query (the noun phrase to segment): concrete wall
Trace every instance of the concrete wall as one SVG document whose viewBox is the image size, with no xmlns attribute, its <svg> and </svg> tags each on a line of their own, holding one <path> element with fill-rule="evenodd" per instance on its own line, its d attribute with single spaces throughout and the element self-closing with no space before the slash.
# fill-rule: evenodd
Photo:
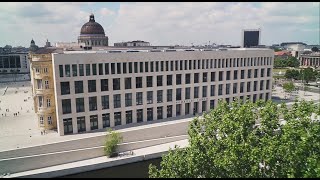
<svg viewBox="0 0 320 180">
<path fill-rule="evenodd" d="M 104 156 L 104 152 L 103 150 L 104 146 L 93 147 L 89 148 L 58 152 L 29 156 L 13 158 L 2 160 L 0 160 L 0 174 L 7 173 L 14 173 L 26 171 L 51 166 L 73 162 L 78 161 Z M 181 136 L 176 136 L 172 137 L 160 138 L 149 140 L 139 141 L 119 144 L 117 151 L 120 152 L 132 150 L 147 147 L 165 143 L 187 139 L 188 137 L 186 134 Z"/>
<path fill-rule="evenodd" d="M 73 150 L 101 146 L 103 145 L 105 139 L 105 135 L 98 136 L 68 141 L 55 143 L 44 145 L 18 149 L 14 150 L 0 152 L 0 160 L 3 159 L 13 158 L 25 156 L 30 156 L 39 154 L 43 154 L 56 152 Z M 168 137 L 172 136 L 187 135 L 187 132 L 189 121 L 180 122 L 161 125 L 154 127 L 144 127 L 142 126 L 138 129 L 132 130 L 128 129 L 120 130 L 119 131 L 123 137 L 123 143 L 133 142 L 138 141 L 159 138 L 167 136 Z"/>
</svg>

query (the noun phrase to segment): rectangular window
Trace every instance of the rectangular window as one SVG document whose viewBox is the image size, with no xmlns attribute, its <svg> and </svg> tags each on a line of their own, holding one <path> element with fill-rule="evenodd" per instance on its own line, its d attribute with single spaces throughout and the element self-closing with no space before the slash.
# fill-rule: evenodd
<svg viewBox="0 0 320 180">
<path fill-rule="evenodd" d="M 86 129 L 85 116 L 81 116 L 83 117 L 77 117 L 77 125 L 78 133 L 86 131 Z"/>
<path fill-rule="evenodd" d="M 95 96 L 93 97 L 89 97 L 89 111 L 93 111 L 97 110 L 97 97 Z"/>
<path fill-rule="evenodd" d="M 195 73 L 194 76 L 194 83 L 199 83 L 199 73 Z"/>
<path fill-rule="evenodd" d="M 152 121 L 153 119 L 153 108 L 147 108 L 147 121 Z"/>
<path fill-rule="evenodd" d="M 202 69 L 205 69 L 205 61 L 206 60 L 202 59 Z"/>
<path fill-rule="evenodd" d="M 158 87 L 163 85 L 163 82 L 162 75 L 158 75 L 160 76 L 157 76 L 157 85 Z"/>
<path fill-rule="evenodd" d="M 211 85 L 210 88 L 210 96 L 215 96 L 215 85 Z"/>
<path fill-rule="evenodd" d="M 257 87 L 258 81 L 254 81 L 254 91 L 257 91 Z"/>
<path fill-rule="evenodd" d="M 47 102 L 47 107 L 50 107 L 51 105 L 51 101 L 48 97 Z"/>
<path fill-rule="evenodd" d="M 115 63 L 111 63 L 111 74 L 116 74 L 116 67 Z"/>
<path fill-rule="evenodd" d="M 136 105 L 142 105 L 143 103 L 143 92 L 136 92 Z"/>
<path fill-rule="evenodd" d="M 214 102 L 215 104 L 214 100 L 210 100 L 210 109 L 214 109 Z"/>
<path fill-rule="evenodd" d="M 105 63 L 105 74 L 108 75 L 109 73 L 109 63 Z"/>
<path fill-rule="evenodd" d="M 72 66 L 72 71 L 73 77 L 76 77 L 77 75 L 77 66 L 78 65 L 74 64 Z"/>
<path fill-rule="evenodd" d="M 202 112 L 206 112 L 206 107 L 207 101 L 202 101 Z"/>
<path fill-rule="evenodd" d="M 121 112 L 115 112 L 114 114 L 114 118 L 115 126 L 117 126 L 121 125 Z"/>
<path fill-rule="evenodd" d="M 149 70 L 148 66 L 148 62 L 145 62 L 145 72 L 148 72 Z"/>
<path fill-rule="evenodd" d="M 175 64 L 175 71 L 178 71 L 178 61 L 176 59 Z"/>
<path fill-rule="evenodd" d="M 226 80 L 230 80 L 230 77 L 231 71 L 227 71 L 226 74 L 227 72 L 226 76 Z"/>
<path fill-rule="evenodd" d="M 170 70 L 173 71 L 174 67 L 174 62 L 172 61 L 170 61 Z"/>
<path fill-rule="evenodd" d="M 74 81 L 75 90 L 75 94 L 82 93 L 83 93 L 83 81 Z"/>
<path fill-rule="evenodd" d="M 129 73 L 132 73 L 132 62 L 129 62 Z"/>
<path fill-rule="evenodd" d="M 167 106 L 167 118 L 173 117 L 172 116 L 172 105 L 168 105 L 170 106 Z"/>
<path fill-rule="evenodd" d="M 86 64 L 86 76 L 90 76 L 90 64 Z"/>
<path fill-rule="evenodd" d="M 125 106 L 127 107 L 132 106 L 132 93 L 125 93 Z"/>
<path fill-rule="evenodd" d="M 70 86 L 69 82 L 60 82 L 61 91 L 61 95 L 71 94 L 70 93 Z"/>
<path fill-rule="evenodd" d="M 188 70 L 187 65 L 188 65 L 188 61 L 186 60 L 184 60 L 184 70 Z"/>
<path fill-rule="evenodd" d="M 147 104 L 152 104 L 153 102 L 153 91 L 147 91 Z"/>
<path fill-rule="evenodd" d="M 165 71 L 164 70 L 164 61 L 161 61 L 161 72 Z"/>
<path fill-rule="evenodd" d="M 138 109 L 137 112 L 137 122 L 140 123 L 138 122 L 143 122 L 143 109 Z"/>
<path fill-rule="evenodd" d="M 196 60 L 193 60 L 193 69 L 197 69 L 196 64 Z"/>
<path fill-rule="evenodd" d="M 244 79 L 245 75 L 245 70 L 241 70 L 241 79 Z"/>
<path fill-rule="evenodd" d="M 128 111 L 126 111 L 126 124 L 128 124 L 132 123 L 132 110 Z"/>
<path fill-rule="evenodd" d="M 173 85 L 172 84 L 172 75 L 167 75 L 167 86 Z"/>
<path fill-rule="evenodd" d="M 189 73 L 190 74 L 186 74 L 186 75 L 185 78 L 186 76 L 185 83 L 186 84 L 190 84 L 191 82 L 191 74 Z"/>
<path fill-rule="evenodd" d="M 79 112 L 85 112 L 84 99 L 85 98 L 76 98 L 76 110 L 77 114 Z"/>
<path fill-rule="evenodd" d="M 136 77 L 136 88 L 142 88 L 142 77 Z"/>
<path fill-rule="evenodd" d="M 254 78 L 257 78 L 258 76 L 258 69 L 255 69 L 254 72 Z"/>
<path fill-rule="evenodd" d="M 169 71 L 169 61 L 166 61 L 166 71 Z"/>
<path fill-rule="evenodd" d="M 191 95 L 190 96 L 191 92 L 191 88 L 189 87 L 187 87 L 185 93 L 185 99 L 190 99 Z"/>
<path fill-rule="evenodd" d="M 192 71 L 192 60 L 189 60 L 189 67 L 188 65 L 190 71 L 191 69 Z"/>
<path fill-rule="evenodd" d="M 37 79 L 37 89 L 42 89 L 42 79 Z"/>
<path fill-rule="evenodd" d="M 101 82 L 101 91 L 108 91 L 108 79 L 102 79 L 100 80 Z"/>
<path fill-rule="evenodd" d="M 176 116 L 180 116 L 181 114 L 181 104 L 176 104 Z"/>
<path fill-rule="evenodd" d="M 163 119 L 163 107 L 157 107 L 157 117 L 158 121 L 159 119 Z"/>
<path fill-rule="evenodd" d="M 264 80 L 260 80 L 260 90 L 264 90 Z"/>
<path fill-rule="evenodd" d="M 194 98 L 198 98 L 199 96 L 199 87 L 194 87 Z"/>
<path fill-rule="evenodd" d="M 121 63 L 117 63 L 117 74 L 121 74 Z"/>
<path fill-rule="evenodd" d="M 171 102 L 172 100 L 172 89 L 167 89 L 167 102 Z"/>
<path fill-rule="evenodd" d="M 70 77 L 70 65 L 65 65 L 65 73 L 66 77 Z"/>
<path fill-rule="evenodd" d="M 219 81 L 223 81 L 223 71 L 219 71 Z"/>
<path fill-rule="evenodd" d="M 67 134 L 72 134 L 73 133 L 72 118 L 66 118 L 68 119 L 63 119 L 64 132 L 65 136 Z"/>
<path fill-rule="evenodd" d="M 227 95 L 230 94 L 230 83 L 227 83 L 226 86 L 226 93 Z"/>
<path fill-rule="evenodd" d="M 39 108 L 43 107 L 44 105 L 43 106 L 44 102 L 43 103 L 44 100 L 43 96 L 38 96 L 38 104 Z"/>
<path fill-rule="evenodd" d="M 120 108 L 121 106 L 121 95 L 119 94 L 117 94 L 113 96 L 114 98 L 114 108 Z"/>
<path fill-rule="evenodd" d="M 163 91 L 161 90 L 157 90 L 157 103 L 162 103 L 163 101 Z"/>
<path fill-rule="evenodd" d="M 190 113 L 190 103 L 186 103 L 185 106 L 185 115 L 191 114 Z"/>
<path fill-rule="evenodd" d="M 88 92 L 96 92 L 96 80 L 88 80 Z"/>
<path fill-rule="evenodd" d="M 270 77 L 271 68 L 267 68 L 267 77 Z"/>
<path fill-rule="evenodd" d="M 63 65 L 59 65 L 59 73 L 60 77 L 64 77 L 63 72 Z"/>
<path fill-rule="evenodd" d="M 101 99 L 102 109 L 109 109 L 109 95 L 105 95 L 101 96 Z"/>
<path fill-rule="evenodd" d="M 130 78 L 125 78 L 125 89 L 131 89 L 132 87 L 131 82 L 131 78 L 129 77 Z"/>
<path fill-rule="evenodd" d="M 122 63 L 123 67 L 123 74 L 126 74 L 127 72 L 127 63 L 125 62 Z"/>
<path fill-rule="evenodd" d="M 202 97 L 207 97 L 207 86 L 203 86 L 202 89 Z"/>
<path fill-rule="evenodd" d="M 250 78 L 251 78 L 252 70 L 250 69 L 248 69 L 248 73 L 247 77 Z"/>
<path fill-rule="evenodd" d="M 223 89 L 223 84 L 219 84 L 218 89 L 218 94 L 219 96 L 222 95 Z"/>
<path fill-rule="evenodd" d="M 140 73 L 143 73 L 143 62 L 140 62 Z"/>
<path fill-rule="evenodd" d="M 247 82 L 247 92 L 251 92 L 251 82 Z"/>
<path fill-rule="evenodd" d="M 240 93 L 243 93 L 244 91 L 244 82 L 241 82 L 240 85 Z"/>
<path fill-rule="evenodd" d="M 150 67 L 150 72 L 154 72 L 154 62 L 151 62 Z"/>
<path fill-rule="evenodd" d="M 177 74 L 176 77 L 176 85 L 180 85 L 182 82 L 182 75 L 181 74 Z"/>
<path fill-rule="evenodd" d="M 83 64 L 79 64 L 79 76 L 84 76 L 84 65 Z"/>
<path fill-rule="evenodd" d="M 147 87 L 152 87 L 153 85 L 153 76 L 147 76 Z"/>
<path fill-rule="evenodd" d="M 233 83 L 233 94 L 236 94 L 237 92 L 237 83 Z"/>
<path fill-rule="evenodd" d="M 215 80 L 215 72 L 211 72 L 211 82 L 214 82 Z"/>
<path fill-rule="evenodd" d="M 265 69 L 263 67 L 260 72 L 260 76 L 263 77 L 264 77 L 264 73 Z"/>
<path fill-rule="evenodd" d="M 156 61 L 156 69 L 155 67 L 156 72 L 159 72 L 159 61 Z"/>
<path fill-rule="evenodd" d="M 62 108 L 63 114 L 67 114 L 71 113 L 71 99 L 62 99 Z M 41 107 L 40 105 L 39 107 Z"/>
<path fill-rule="evenodd" d="M 90 130 L 93 130 L 98 129 L 98 116 L 96 115 L 90 115 Z"/>
<path fill-rule="evenodd" d="M 120 90 L 120 78 L 114 78 L 113 81 L 113 90 Z"/>
<path fill-rule="evenodd" d="M 101 63 L 99 63 L 99 75 L 103 75 L 103 64 Z"/>
<path fill-rule="evenodd" d="M 180 60 L 180 70 L 183 70 L 183 62 L 184 61 Z"/>
<path fill-rule="evenodd" d="M 181 100 L 181 88 L 177 88 L 176 91 L 176 100 Z"/>
<path fill-rule="evenodd" d="M 234 78 L 232 79 L 237 80 L 238 78 L 238 70 L 234 70 Z"/>
<path fill-rule="evenodd" d="M 269 90 L 270 88 L 270 80 L 267 80 L 266 83 L 266 90 Z"/>
<path fill-rule="evenodd" d="M 203 74 L 203 82 L 207 82 L 207 74 L 209 73 L 205 72 Z"/>
<path fill-rule="evenodd" d="M 104 113 L 106 114 L 102 114 L 102 116 L 103 128 L 110 127 L 110 113 Z"/>
</svg>

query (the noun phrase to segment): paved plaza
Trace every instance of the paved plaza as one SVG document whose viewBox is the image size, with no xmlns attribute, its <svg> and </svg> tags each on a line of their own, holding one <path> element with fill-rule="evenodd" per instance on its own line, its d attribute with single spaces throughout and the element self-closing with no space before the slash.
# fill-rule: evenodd
<svg viewBox="0 0 320 180">
<path fill-rule="evenodd" d="M 47 135 L 41 135 L 41 132 L 37 124 L 37 117 L 33 109 L 34 108 L 33 104 L 31 82 L 29 81 L 22 82 L 0 83 L 0 131 L 0 151 L 25 147 L 69 140 L 100 135 L 105 133 L 104 131 L 64 136 L 59 136 L 57 132 L 53 131 L 49 131 Z M 281 87 L 276 87 L 273 93 L 273 101 L 277 102 L 281 102 L 283 101 L 287 103 L 293 102 L 296 96 L 300 99 L 312 100 L 316 102 L 320 101 L 320 93 L 298 91 L 297 95 L 287 96 L 289 100 L 284 100 L 284 93 Z M 14 113 L 18 113 L 18 115 L 14 117 Z M 5 111 L 9 108 L 9 112 Z"/>
</svg>

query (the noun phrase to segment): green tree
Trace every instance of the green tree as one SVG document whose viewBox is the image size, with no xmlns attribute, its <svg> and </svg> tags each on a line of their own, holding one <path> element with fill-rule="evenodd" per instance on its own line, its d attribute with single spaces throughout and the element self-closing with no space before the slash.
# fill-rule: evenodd
<svg viewBox="0 0 320 180">
<path fill-rule="evenodd" d="M 276 57 L 274 61 L 274 68 L 279 68 L 286 67 L 286 64 L 284 60 L 278 57 Z"/>
<path fill-rule="evenodd" d="M 286 63 L 286 67 L 299 67 L 300 63 L 298 59 L 295 57 L 288 57 L 288 59 L 284 61 L 286 61 L 285 65 Z"/>
<path fill-rule="evenodd" d="M 291 94 L 292 92 L 295 88 L 294 84 L 292 83 L 294 82 L 288 82 L 283 84 L 283 88 L 285 92 L 286 93 L 287 93 Z M 285 96 L 286 98 L 286 95 Z"/>
<path fill-rule="evenodd" d="M 219 103 L 218 107 L 213 110 L 209 113 L 195 119 L 190 123 L 188 132 L 189 136 L 189 146 L 183 149 L 178 147 L 169 150 L 168 154 L 163 156 L 160 165 L 160 170 L 153 165 L 149 165 L 149 177 L 156 178 L 240 178 L 257 178 L 266 177 L 270 178 L 307 177 L 320 177 L 320 123 L 312 121 L 310 117 L 312 112 L 319 112 L 313 102 L 295 102 L 290 109 L 284 104 L 279 106 L 271 101 L 265 102 L 253 103 L 248 101 L 242 104 L 236 101 L 229 105 L 225 102 Z M 282 117 L 287 122 L 283 124 L 279 122 Z"/>
<path fill-rule="evenodd" d="M 318 52 L 320 50 L 316 47 L 312 47 L 311 51 L 312 50 L 314 52 Z"/>
<path fill-rule="evenodd" d="M 111 128 L 107 130 L 106 139 L 105 141 L 104 152 L 106 156 L 111 157 L 115 155 L 117 147 L 118 144 L 122 142 L 123 138 L 119 132 L 113 131 Z"/>
<path fill-rule="evenodd" d="M 312 81 L 316 80 L 317 72 L 318 71 L 315 71 L 311 68 L 305 68 L 307 69 L 302 69 L 304 70 L 300 71 L 301 75 L 300 75 L 302 80 L 307 84 L 311 81 Z"/>
</svg>

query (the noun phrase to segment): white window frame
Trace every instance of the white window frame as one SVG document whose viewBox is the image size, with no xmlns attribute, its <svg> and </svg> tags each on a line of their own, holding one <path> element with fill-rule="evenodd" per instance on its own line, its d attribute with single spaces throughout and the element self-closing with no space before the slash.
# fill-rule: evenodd
<svg viewBox="0 0 320 180">
<path fill-rule="evenodd" d="M 50 126 L 52 123 L 52 117 L 50 116 L 47 117 L 48 123 Z"/>
<path fill-rule="evenodd" d="M 51 107 L 51 99 L 49 98 L 47 98 L 47 107 Z"/>
<path fill-rule="evenodd" d="M 42 115 L 39 117 L 40 126 L 41 125 L 45 124 L 44 123 L 44 119 Z"/>
<path fill-rule="evenodd" d="M 45 89 L 49 89 L 49 81 L 47 80 L 45 80 Z"/>
<path fill-rule="evenodd" d="M 36 73 L 40 73 L 40 68 L 39 67 L 35 67 L 35 71 Z"/>
<path fill-rule="evenodd" d="M 48 73 L 48 68 L 46 66 L 44 69 L 44 73 Z"/>
</svg>

